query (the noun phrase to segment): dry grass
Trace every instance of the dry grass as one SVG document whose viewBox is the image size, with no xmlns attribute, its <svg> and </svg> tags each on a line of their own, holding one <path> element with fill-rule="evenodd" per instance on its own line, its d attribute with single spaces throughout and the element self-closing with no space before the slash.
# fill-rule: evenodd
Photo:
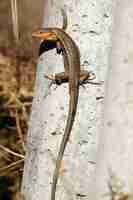
<svg viewBox="0 0 133 200">
<path fill-rule="evenodd" d="M 20 40 L 18 46 L 15 45 L 13 33 L 12 29 L 11 6 L 11 1 L 5 0 L 0 2 L 0 67 L 0 200 L 9 199 L 11 195 L 13 200 L 20 200 L 20 189 L 22 173 L 23 173 L 24 155 L 25 153 L 24 148 L 30 111 L 33 95 L 33 91 L 35 75 L 35 65 L 36 67 L 35 58 L 35 53 L 37 46 L 32 39 L 31 34 L 39 25 L 40 16 L 41 0 L 34 2 L 30 1 L 31 0 L 18 1 L 19 17 Z"/>
<path fill-rule="evenodd" d="M 13 200 L 18 199 L 20 188 L 22 175 L 23 171 L 24 157 L 24 152 L 25 140 L 27 132 L 28 123 L 33 95 L 33 91 L 35 75 L 35 60 L 29 55 L 25 57 L 26 53 L 21 52 L 14 49 L 0 47 L 0 52 L 0 182 L 4 184 L 4 180 L 6 180 L 4 190 L 9 194 L 11 194 Z M 0 193 L 0 199 L 4 199 L 1 196 L 1 190 Z"/>
</svg>

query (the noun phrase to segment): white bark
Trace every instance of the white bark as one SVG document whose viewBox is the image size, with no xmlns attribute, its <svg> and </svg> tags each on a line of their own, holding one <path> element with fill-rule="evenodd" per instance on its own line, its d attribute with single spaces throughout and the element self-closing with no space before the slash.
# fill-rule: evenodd
<svg viewBox="0 0 133 200">
<path fill-rule="evenodd" d="M 64 129 L 68 112 L 68 102 L 69 98 L 68 91 L 68 84 L 61 85 L 55 89 L 55 86 L 48 90 L 49 82 L 44 77 L 44 73 L 54 73 L 58 71 L 64 71 L 63 66 L 62 57 L 55 54 L 55 50 L 46 53 L 39 59 L 36 84 L 35 95 L 33 103 L 31 118 L 27 142 L 27 149 L 23 183 L 23 190 L 27 200 L 37 200 L 50 199 L 51 184 L 56 157 L 58 152 Z M 57 188 L 56 197 L 57 200 L 62 199 L 72 200 L 81 198 L 80 195 L 83 195 L 85 199 L 91 198 L 92 184 L 94 177 L 94 173 L 96 157 L 98 130 L 100 124 L 102 100 L 96 100 L 96 97 L 103 95 L 103 90 L 102 86 L 87 85 L 85 89 L 81 87 L 76 118 L 68 146 L 67 146 L 64 157 L 64 171 L 59 180 Z M 98 81 L 104 80 L 104 79 L 108 62 L 107 58 L 110 45 L 110 34 L 112 6 L 112 0 L 89 0 L 85 1 L 81 0 L 75 0 L 63 1 L 58 1 L 58 6 L 65 6 L 68 17 L 68 27 L 67 31 L 72 37 L 79 47 L 81 54 L 81 64 L 84 69 L 95 71 Z M 50 3 L 45 8 L 52 16 L 49 18 L 45 16 L 44 24 L 49 26 L 52 25 L 56 25 L 60 27 L 62 19 L 59 9 L 56 8 L 50 9 L 51 6 L 50 1 L 46 1 Z"/>
<path fill-rule="evenodd" d="M 106 86 L 105 106 L 104 119 L 104 125 L 102 131 L 101 129 L 100 141 L 96 174 L 96 191 L 95 189 L 96 197 L 92 199 L 100 200 L 101 199 L 111 199 L 116 200 L 133 199 L 133 158 L 132 154 L 133 150 L 133 33 L 132 29 L 133 19 L 133 1 L 127 0 L 117 0 L 116 3 L 114 17 L 113 42 L 112 47 L 111 58 L 111 62 L 109 71 L 108 76 L 108 80 Z"/>
</svg>

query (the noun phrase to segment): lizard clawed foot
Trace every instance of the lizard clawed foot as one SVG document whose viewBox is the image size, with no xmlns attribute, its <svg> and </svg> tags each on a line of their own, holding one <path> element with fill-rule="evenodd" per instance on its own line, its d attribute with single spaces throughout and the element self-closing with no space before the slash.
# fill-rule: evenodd
<svg viewBox="0 0 133 200">
<path fill-rule="evenodd" d="M 50 80 L 55 81 L 55 76 L 53 75 L 49 75 L 45 74 L 44 77 Z"/>
<path fill-rule="evenodd" d="M 93 80 L 96 79 L 96 76 L 94 72 L 90 71 L 89 73 L 90 75 L 89 80 Z"/>
<path fill-rule="evenodd" d="M 83 70 L 80 72 L 80 76 L 79 85 L 80 85 L 85 89 L 84 83 L 85 84 L 92 82 L 90 81 L 96 78 L 95 73 L 91 71 L 87 72 L 89 71 Z"/>
<path fill-rule="evenodd" d="M 86 89 L 85 85 L 82 85 L 85 83 L 83 81 L 79 80 L 79 85 L 84 89 Z"/>
<path fill-rule="evenodd" d="M 56 85 L 55 75 L 49 75 L 45 74 L 44 77 L 47 79 L 51 80 L 49 87 L 50 89 L 53 84 Z M 57 85 L 55 88 L 56 91 L 57 87 Z"/>
<path fill-rule="evenodd" d="M 103 85 L 104 82 L 103 81 L 97 82 L 95 82 L 87 80 L 87 81 L 84 82 L 84 84 L 88 84 L 97 85 Z"/>
</svg>

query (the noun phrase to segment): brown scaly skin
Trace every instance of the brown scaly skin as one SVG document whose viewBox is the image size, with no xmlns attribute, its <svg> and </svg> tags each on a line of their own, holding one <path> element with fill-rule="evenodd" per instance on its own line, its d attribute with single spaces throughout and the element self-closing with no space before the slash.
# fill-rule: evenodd
<svg viewBox="0 0 133 200">
<path fill-rule="evenodd" d="M 38 38 L 43 39 L 46 41 L 52 40 L 57 41 L 57 47 L 55 48 L 59 48 L 59 52 L 62 52 L 64 59 L 64 64 L 65 72 L 55 74 L 55 76 L 45 76 L 48 78 L 55 81 L 56 84 L 60 84 L 64 82 L 69 82 L 69 93 L 70 97 L 69 104 L 69 109 L 67 121 L 62 141 L 61 143 L 59 152 L 57 158 L 56 165 L 53 177 L 53 180 L 51 194 L 51 200 L 55 200 L 55 197 L 56 187 L 58 179 L 61 163 L 65 149 L 67 143 L 69 139 L 72 128 L 73 125 L 76 112 L 78 99 L 79 89 L 79 85 L 85 83 L 87 80 L 94 79 L 94 76 L 91 79 L 91 75 L 95 75 L 92 73 L 84 70 L 80 71 L 80 56 L 78 48 L 75 43 L 70 36 L 61 29 L 57 28 L 45 28 L 33 33 L 33 37 L 37 37 Z"/>
</svg>

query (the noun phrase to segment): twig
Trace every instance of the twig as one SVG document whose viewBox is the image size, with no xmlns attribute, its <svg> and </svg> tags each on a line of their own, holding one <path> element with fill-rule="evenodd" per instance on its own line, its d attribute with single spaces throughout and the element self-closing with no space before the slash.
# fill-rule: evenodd
<svg viewBox="0 0 133 200">
<path fill-rule="evenodd" d="M 21 107 L 18 105 L 3 105 L 4 108 L 10 108 L 8 109 L 12 108 L 10 109 L 16 109 Z M 22 103 L 24 104 L 22 105 L 26 107 L 27 105 L 27 107 L 32 105 L 32 103 L 28 102 L 24 102 L 26 103 Z"/>
<path fill-rule="evenodd" d="M 0 173 L 4 172 L 4 171 L 8 172 L 6 171 L 10 169 L 11 170 L 12 170 L 16 168 L 17 166 L 18 168 L 18 165 L 22 164 L 24 161 L 24 159 L 21 159 L 17 161 L 12 163 L 9 165 L 5 167 L 0 168 Z"/>
<path fill-rule="evenodd" d="M 14 92 L 10 92 L 10 97 L 8 101 L 7 101 L 5 105 L 6 105 L 6 106 L 11 104 L 12 103 L 17 102 L 15 103 L 21 107 L 23 106 L 23 104 L 18 98 Z"/>
<path fill-rule="evenodd" d="M 17 153 L 13 151 L 8 148 L 3 146 L 3 145 L 0 144 L 0 149 L 15 156 L 22 158 L 24 158 L 24 155 L 20 154 Z"/>
<path fill-rule="evenodd" d="M 24 150 L 25 149 L 24 144 L 23 136 L 22 131 L 20 124 L 20 120 L 19 115 L 17 109 L 16 110 L 16 126 L 18 135 L 18 139 L 21 143 Z"/>
</svg>

